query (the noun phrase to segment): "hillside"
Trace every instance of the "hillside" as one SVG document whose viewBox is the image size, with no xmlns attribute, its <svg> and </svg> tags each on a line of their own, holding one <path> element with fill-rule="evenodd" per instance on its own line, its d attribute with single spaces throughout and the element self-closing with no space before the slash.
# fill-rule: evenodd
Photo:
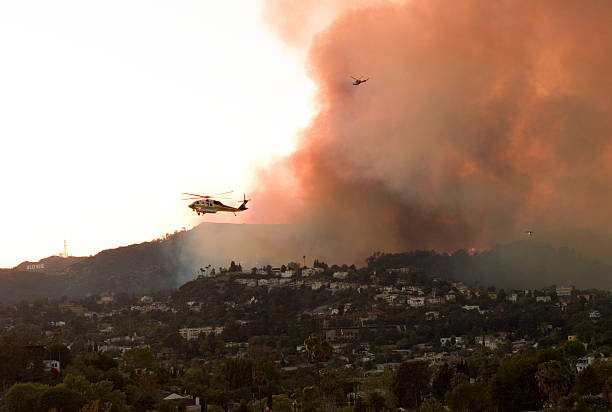
<svg viewBox="0 0 612 412">
<path fill-rule="evenodd" d="M 145 293 L 155 290 L 174 289 L 197 276 L 200 268 L 208 265 L 212 267 L 227 266 L 232 259 L 238 262 L 247 270 L 255 266 L 278 265 L 301 260 L 301 251 L 305 250 L 300 234 L 283 225 L 239 225 L 206 223 L 184 232 L 179 232 L 164 239 L 102 251 L 93 257 L 65 258 L 54 256 L 35 262 L 25 262 L 13 269 L 0 270 L 0 299 L 4 302 L 14 302 L 24 299 L 78 297 L 106 292 L 125 293 Z M 556 248 L 535 242 L 516 242 L 505 245 L 501 245 L 474 255 L 461 251 L 449 254 L 426 251 L 392 254 L 382 254 L 367 261 L 371 269 L 390 267 L 413 266 L 428 274 L 437 274 L 454 279 L 501 287 L 523 288 L 542 287 L 554 284 L 566 284 L 584 288 L 612 289 L 612 266 L 583 258 L 568 248 Z M 43 268 L 32 270 L 33 265 L 45 264 Z M 307 257 L 307 263 L 319 256 Z"/>
<path fill-rule="evenodd" d="M 0 269 L 0 299 L 4 302 L 13 302 L 25 299 L 69 297 L 78 297 L 106 292 L 125 293 L 144 293 L 154 290 L 173 289 L 197 276 L 199 268 L 209 264 L 214 267 L 227 266 L 232 259 L 239 259 L 252 265 L 269 263 L 279 256 L 276 245 L 286 244 L 285 232 L 277 225 L 240 225 L 204 223 L 188 231 L 176 233 L 164 239 L 105 250 L 91 257 L 67 257 L 52 256 L 36 262 L 24 262 L 12 269 Z"/>
<path fill-rule="evenodd" d="M 50 256 L 50 257 L 39 260 L 41 261 L 33 262 L 27 261 L 23 262 L 14 268 L 14 270 L 21 271 L 34 271 L 50 275 L 56 275 L 63 274 L 68 267 L 86 258 L 84 257 L 78 257 L 70 256 L 65 258 L 60 256 Z"/>
</svg>

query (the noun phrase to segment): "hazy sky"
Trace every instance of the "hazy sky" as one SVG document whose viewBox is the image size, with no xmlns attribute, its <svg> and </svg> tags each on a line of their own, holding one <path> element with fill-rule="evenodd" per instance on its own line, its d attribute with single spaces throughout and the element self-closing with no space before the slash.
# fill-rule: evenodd
<svg viewBox="0 0 612 412">
<path fill-rule="evenodd" d="M 89 255 L 106 248 L 149 240 L 184 226 L 189 227 L 202 221 L 181 202 L 181 192 L 212 193 L 235 189 L 237 197 L 255 189 L 254 170 L 293 150 L 297 131 L 306 126 L 313 115 L 314 84 L 306 77 L 302 58 L 281 44 L 261 20 L 261 5 L 254 1 L 52 1 L 0 2 L 0 87 L 1 191 L 2 195 L 0 267 L 11 267 L 24 260 L 36 260 L 61 251 L 66 237 L 71 255 Z M 205 216 L 207 221 L 241 221 L 241 216 Z"/>
</svg>

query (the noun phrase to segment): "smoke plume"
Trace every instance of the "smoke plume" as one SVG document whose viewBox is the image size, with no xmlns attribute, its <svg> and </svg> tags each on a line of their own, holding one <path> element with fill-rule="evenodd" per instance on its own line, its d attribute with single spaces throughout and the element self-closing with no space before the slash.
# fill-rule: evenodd
<svg viewBox="0 0 612 412">
<path fill-rule="evenodd" d="M 519 238 L 529 229 L 542 239 L 585 247 L 585 234 L 595 233 L 608 242 L 599 252 L 609 252 L 612 220 L 612 64 L 612 9 L 607 1 L 486 1 L 482 0 L 381 2 L 330 2 L 324 7 L 325 24 L 311 24 L 321 12 L 321 2 L 268 1 L 265 15 L 282 38 L 292 47 L 308 47 L 309 73 L 318 86 L 319 113 L 301 137 L 297 151 L 263 174 L 251 211 L 252 222 L 288 222 L 304 243 L 305 253 L 358 263 L 375 250 L 398 251 L 420 248 L 447 250 L 472 247 L 479 249 Z M 353 87 L 350 76 L 370 77 L 369 82 Z M 573 234 L 582 234 L 580 245 L 571 243 Z"/>
</svg>

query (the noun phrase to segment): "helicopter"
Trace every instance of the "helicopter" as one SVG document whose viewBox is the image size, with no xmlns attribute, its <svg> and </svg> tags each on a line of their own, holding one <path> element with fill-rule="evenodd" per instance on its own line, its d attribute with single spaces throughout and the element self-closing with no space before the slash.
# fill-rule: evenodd
<svg viewBox="0 0 612 412">
<path fill-rule="evenodd" d="M 535 232 L 532 230 L 526 230 L 525 233 L 530 237 L 532 237 L 533 236 Z"/>
<path fill-rule="evenodd" d="M 234 207 L 223 204 L 224 203 L 214 198 L 231 193 L 232 191 L 228 192 L 221 193 L 214 195 L 204 195 L 189 193 L 182 193 L 183 195 L 187 195 L 192 197 L 182 199 L 185 200 L 196 200 L 188 206 L 199 215 L 208 213 L 227 212 L 237 213 L 249 209 L 245 206 L 251 199 L 246 199 L 246 195 L 243 195 L 242 205 Z"/>
<path fill-rule="evenodd" d="M 369 78 L 363 79 L 363 76 L 356 78 L 352 76 L 350 76 L 353 80 L 352 84 L 356 86 L 362 83 L 368 82 Z"/>
</svg>

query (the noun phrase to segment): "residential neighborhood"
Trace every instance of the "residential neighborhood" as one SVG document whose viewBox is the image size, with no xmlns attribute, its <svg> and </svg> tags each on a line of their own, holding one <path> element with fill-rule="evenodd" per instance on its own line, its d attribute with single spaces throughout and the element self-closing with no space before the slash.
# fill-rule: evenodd
<svg viewBox="0 0 612 412">
<path fill-rule="evenodd" d="M 371 402 L 372 381 L 379 382 L 380 395 L 391 410 L 397 402 L 397 394 L 382 382 L 402 373 L 402 365 L 422 365 L 430 376 L 427 387 L 441 370 L 464 376 L 468 385 L 481 385 L 495 377 L 497 367 L 508 360 L 548 352 L 561 354 L 575 380 L 591 369 L 611 368 L 610 321 L 611 297 L 609 292 L 594 290 L 582 291 L 566 285 L 535 289 L 507 290 L 472 285 L 447 279 L 413 267 L 379 269 L 346 267 L 328 267 L 320 262 L 317 267 L 305 268 L 292 264 L 279 268 L 266 267 L 232 272 L 222 268 L 214 275 L 201 276 L 173 292 L 154 292 L 140 296 L 109 293 L 78 300 L 41 300 L 0 307 L 0 326 L 4 342 L 12 335 L 40 347 L 44 367 L 35 380 L 48 384 L 78 373 L 73 363 L 101 356 L 116 364 L 116 371 L 126 379 L 141 379 L 144 370 L 155 371 L 156 381 L 145 410 L 164 404 L 180 404 L 192 411 L 219 406 L 231 409 L 245 403 L 252 406 L 252 399 L 226 389 L 226 399 L 210 396 L 212 379 L 228 379 L 226 362 L 263 362 L 275 371 L 276 389 L 272 389 L 270 405 L 281 402 L 282 394 L 297 405 L 305 405 L 300 391 L 317 377 L 307 353 L 307 340 L 313 336 L 330 347 L 329 356 L 322 360 L 325 370 L 333 371 L 353 383 L 354 389 L 327 401 L 338 407 Z M 210 382 L 207 390 L 193 390 L 184 378 L 196 371 L 205 374 Z M 5 389 L 35 372 L 27 365 L 11 379 L 4 378 Z M 447 390 L 435 399 L 440 405 L 452 403 L 452 386 L 449 381 Z M 148 359 L 134 370 L 132 357 Z M 607 403 L 610 395 L 604 387 L 598 394 Z M 424 392 L 421 401 L 434 395 L 431 389 Z M 127 396 L 126 405 L 136 401 Z"/>
</svg>

